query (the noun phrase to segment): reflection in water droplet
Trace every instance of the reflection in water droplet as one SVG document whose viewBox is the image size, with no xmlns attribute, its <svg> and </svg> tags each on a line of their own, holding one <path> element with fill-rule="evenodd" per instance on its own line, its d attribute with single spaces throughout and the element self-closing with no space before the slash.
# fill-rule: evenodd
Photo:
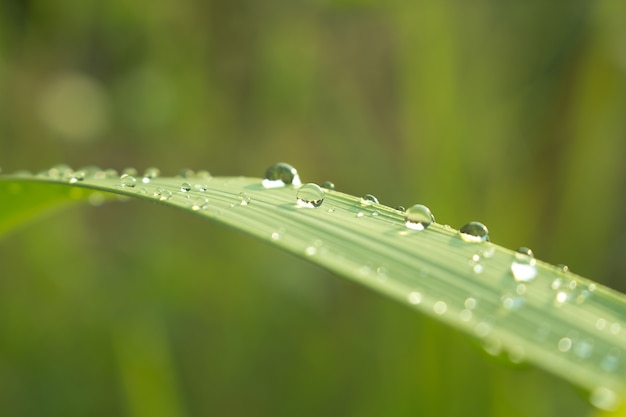
<svg viewBox="0 0 626 417">
<path fill-rule="evenodd" d="M 405 212 L 405 224 L 407 228 L 420 231 L 425 230 L 431 223 L 435 221 L 434 217 L 429 208 L 425 206 L 420 204 L 416 204 L 408 208 Z"/>
<path fill-rule="evenodd" d="M 521 282 L 527 282 L 532 281 L 536 277 L 537 273 L 536 261 L 533 252 L 528 248 L 524 247 L 520 247 L 514 255 L 514 259 L 510 268 L 516 281 Z"/>
<path fill-rule="evenodd" d="M 131 188 L 135 187 L 136 183 L 136 180 L 134 176 L 127 174 L 122 174 L 120 178 L 120 183 L 122 187 L 127 187 Z"/>
<path fill-rule="evenodd" d="M 150 182 L 151 180 L 156 178 L 160 175 L 160 171 L 158 168 L 154 167 L 150 167 L 145 170 L 143 175 L 142 182 L 146 184 Z"/>
<path fill-rule="evenodd" d="M 409 293 L 408 298 L 409 303 L 416 305 L 422 302 L 422 294 L 419 292 L 414 291 L 414 292 Z"/>
<path fill-rule="evenodd" d="M 321 187 L 327 190 L 335 190 L 335 185 L 333 182 L 329 181 L 326 181 L 322 183 Z"/>
<path fill-rule="evenodd" d="M 297 170 L 292 166 L 286 163 L 281 162 L 273 165 L 266 170 L 265 176 L 262 182 L 263 187 L 268 188 L 274 188 L 283 187 L 287 185 L 293 185 L 297 187 L 301 185 L 301 182 Z"/>
<path fill-rule="evenodd" d="M 200 196 L 193 199 L 192 210 L 197 211 L 205 209 L 208 207 L 208 198 Z"/>
<path fill-rule="evenodd" d="M 363 196 L 360 201 L 362 205 L 366 205 L 379 204 L 379 202 L 377 198 L 373 195 L 371 194 L 367 194 Z"/>
<path fill-rule="evenodd" d="M 474 243 L 481 242 L 485 242 L 489 241 L 489 233 L 487 227 L 483 224 L 479 222 L 469 222 L 462 227 L 459 231 L 461 237 L 464 241 Z"/>
<path fill-rule="evenodd" d="M 316 184 L 312 183 L 308 183 L 299 188 L 297 192 L 297 197 L 296 201 L 298 207 L 315 208 L 319 207 L 323 203 L 325 194 L 324 190 Z"/>
<path fill-rule="evenodd" d="M 607 411 L 614 411 L 618 409 L 620 402 L 618 395 L 614 391 L 606 387 L 602 386 L 594 389 L 590 394 L 589 400 L 592 405 L 600 409 Z"/>
<path fill-rule="evenodd" d="M 191 191 L 191 184 L 187 182 L 185 182 L 181 184 L 181 189 L 180 187 L 181 192 L 186 192 L 184 193 Z"/>
<path fill-rule="evenodd" d="M 240 205 L 243 206 L 247 206 L 249 203 L 250 205 L 251 200 L 250 196 L 244 192 L 240 192 L 238 195 L 238 197 L 240 201 Z"/>
</svg>

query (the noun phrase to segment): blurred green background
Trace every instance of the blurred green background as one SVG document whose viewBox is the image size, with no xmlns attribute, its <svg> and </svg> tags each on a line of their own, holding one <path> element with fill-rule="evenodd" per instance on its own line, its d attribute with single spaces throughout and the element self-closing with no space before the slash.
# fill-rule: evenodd
<svg viewBox="0 0 626 417">
<path fill-rule="evenodd" d="M 620 0 L 578 1 L 425 0 L 378 2 L 370 0 L 162 0 L 3 0 L 0 4 L 0 165 L 5 173 L 20 169 L 40 170 L 61 162 L 77 167 L 91 165 L 114 168 L 157 166 L 168 176 L 184 168 L 207 169 L 215 175 L 262 176 L 266 167 L 282 159 L 296 166 L 305 182 L 334 181 L 339 190 L 358 195 L 372 193 L 389 206 L 427 204 L 440 222 L 457 228 L 469 220 L 480 220 L 490 227 L 492 241 L 509 247 L 530 246 L 540 260 L 568 264 L 572 271 L 626 291 L 626 204 L 626 3 Z M 583 416 L 591 412 L 583 393 L 539 370 L 497 363 L 461 335 L 388 300 L 250 238 L 178 211 L 140 202 L 70 209 L 0 240 L 0 416 L 418 416 Z"/>
</svg>

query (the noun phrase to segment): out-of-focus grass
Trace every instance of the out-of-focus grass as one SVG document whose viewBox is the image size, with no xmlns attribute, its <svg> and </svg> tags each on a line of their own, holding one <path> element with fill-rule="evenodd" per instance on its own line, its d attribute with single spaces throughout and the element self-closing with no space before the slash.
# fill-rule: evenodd
<svg viewBox="0 0 626 417">
<path fill-rule="evenodd" d="M 306 181 L 335 180 L 339 189 L 354 194 L 374 193 L 388 205 L 426 203 L 440 221 L 457 227 L 472 219 L 489 225 L 493 239 L 509 247 L 529 245 L 542 260 L 568 263 L 571 269 L 624 291 L 623 165 L 626 99 L 623 1 L 524 3 L 437 1 L 395 2 L 383 5 L 365 1 L 320 2 L 192 1 L 8 1 L 0 9 L 0 166 L 4 171 L 48 166 L 60 162 L 118 167 L 156 165 L 169 173 L 188 165 L 221 173 L 257 176 L 273 161 L 286 160 L 297 166 Z M 506 370 L 486 360 L 462 338 L 353 286 L 329 278 L 324 272 L 237 235 L 231 235 L 167 212 L 126 205 L 99 213 L 77 209 L 1 242 L 0 389 L 2 414 L 39 415 L 44 412 L 71 415 L 151 414 L 154 404 L 143 399 L 156 394 L 181 414 L 278 415 L 395 415 L 436 414 L 529 415 L 581 414 L 581 401 L 571 389 L 536 371 Z M 235 254 L 244 247 L 251 255 L 245 265 Z M 290 305 L 289 321 L 275 305 Z M 133 323 L 145 329 L 145 337 L 132 333 Z M 197 268 L 209 263 L 215 275 Z M 132 357 L 152 363 L 142 368 Z"/>
</svg>

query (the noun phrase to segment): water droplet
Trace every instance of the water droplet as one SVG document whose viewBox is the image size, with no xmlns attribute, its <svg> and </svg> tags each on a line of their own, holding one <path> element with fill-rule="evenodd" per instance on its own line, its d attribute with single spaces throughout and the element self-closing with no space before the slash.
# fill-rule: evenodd
<svg viewBox="0 0 626 417">
<path fill-rule="evenodd" d="M 195 175 L 194 171 L 188 168 L 182 168 L 177 175 L 178 177 L 187 178 L 193 178 Z"/>
<path fill-rule="evenodd" d="M 601 367 L 608 372 L 612 372 L 616 370 L 618 366 L 621 355 L 620 349 L 612 348 L 608 353 L 603 359 L 601 363 Z"/>
<path fill-rule="evenodd" d="M 555 267 L 560 271 L 558 272 L 567 273 L 569 271 L 569 267 L 567 265 L 563 264 L 559 264 Z"/>
<path fill-rule="evenodd" d="M 420 204 L 416 204 L 406 209 L 405 214 L 405 224 L 407 228 L 420 231 L 426 229 L 435 219 L 429 208 L 425 206 Z"/>
<path fill-rule="evenodd" d="M 433 306 L 433 309 L 436 314 L 441 315 L 445 314 L 445 313 L 447 310 L 447 305 L 445 302 L 440 300 L 441 301 L 437 301 Z"/>
<path fill-rule="evenodd" d="M 314 246 L 308 246 L 305 250 L 305 254 L 309 256 L 314 256 L 316 253 L 317 255 L 317 248 Z"/>
<path fill-rule="evenodd" d="M 192 210 L 197 211 L 205 209 L 208 207 L 208 198 L 200 196 L 193 199 Z"/>
<path fill-rule="evenodd" d="M 136 180 L 134 176 L 124 173 L 126 174 L 122 174 L 120 178 L 120 182 L 122 187 L 127 187 L 131 188 L 135 187 L 136 184 Z"/>
<path fill-rule="evenodd" d="M 560 339 L 557 346 L 559 351 L 564 352 L 565 352 L 569 351 L 572 346 L 572 341 L 569 337 L 565 337 Z"/>
<path fill-rule="evenodd" d="M 287 185 L 292 185 L 297 187 L 301 185 L 301 182 L 297 170 L 292 166 L 286 163 L 281 162 L 273 165 L 266 170 L 265 176 L 262 182 L 263 187 L 268 188 L 274 188 L 283 187 Z"/>
<path fill-rule="evenodd" d="M 171 192 L 160 187 L 153 192 L 154 197 L 156 197 L 161 201 L 165 201 L 172 197 L 172 192 Z"/>
<path fill-rule="evenodd" d="M 145 170 L 145 171 L 143 175 L 142 182 L 146 184 L 150 182 L 151 180 L 156 178 L 160 175 L 160 171 L 158 168 L 154 167 L 150 167 Z"/>
<path fill-rule="evenodd" d="M 212 176 L 209 171 L 205 170 L 199 170 L 195 175 L 196 178 L 202 180 L 208 180 L 212 179 Z"/>
<path fill-rule="evenodd" d="M 332 182 L 330 181 L 326 181 L 322 183 L 321 187 L 327 190 L 333 191 L 334 189 L 335 191 L 335 184 Z"/>
<path fill-rule="evenodd" d="M 70 176 L 69 182 L 73 184 L 84 180 L 86 175 L 85 171 L 80 170 L 78 171 L 74 171 Z"/>
<path fill-rule="evenodd" d="M 280 233 L 276 232 L 273 232 L 271 235 L 272 240 L 279 240 L 281 237 Z"/>
<path fill-rule="evenodd" d="M 536 261 L 533 252 L 528 248 L 524 247 L 520 247 L 514 255 L 514 259 L 510 268 L 516 281 L 521 282 L 527 282 L 532 281 L 536 277 L 537 273 Z"/>
<path fill-rule="evenodd" d="M 510 294 L 506 294 L 501 297 L 501 299 L 502 305 L 505 309 L 510 311 L 515 310 L 521 307 L 524 303 L 523 299 L 521 297 L 512 295 Z"/>
<path fill-rule="evenodd" d="M 249 203 L 250 205 L 251 200 L 250 196 L 244 192 L 240 192 L 238 195 L 238 197 L 240 201 L 240 205 L 243 206 L 247 206 Z"/>
<path fill-rule="evenodd" d="M 475 308 L 477 306 L 477 302 L 475 298 L 470 297 L 466 299 L 464 303 L 465 308 L 470 310 Z"/>
<path fill-rule="evenodd" d="M 364 216 L 364 213 L 362 212 L 358 212 L 356 215 L 357 218 L 360 218 Z"/>
<path fill-rule="evenodd" d="M 461 237 L 464 241 L 473 243 L 480 242 L 485 242 L 489 241 L 489 233 L 487 227 L 483 224 L 479 222 L 469 222 L 462 227 L 459 231 Z"/>
<path fill-rule="evenodd" d="M 586 339 L 581 341 L 574 346 L 574 354 L 582 359 L 586 359 L 590 357 L 592 353 L 593 349 L 593 340 L 591 339 Z"/>
<path fill-rule="evenodd" d="M 618 395 L 614 391 L 609 388 L 601 386 L 592 390 L 589 397 L 589 400 L 592 405 L 600 409 L 607 411 L 614 411 L 618 409 L 620 402 Z"/>
<path fill-rule="evenodd" d="M 460 311 L 459 316 L 459 317 L 462 321 L 467 322 L 471 320 L 473 315 L 472 311 L 468 309 L 464 309 Z"/>
<path fill-rule="evenodd" d="M 406 209 L 405 207 L 400 205 L 401 206 L 396 207 L 396 210 L 403 213 L 407 210 Z"/>
<path fill-rule="evenodd" d="M 371 213 L 371 216 L 375 217 L 379 216 L 380 212 L 379 214 L 379 211 L 375 210 Z"/>
<path fill-rule="evenodd" d="M 420 292 L 414 291 L 410 293 L 409 292 L 408 299 L 409 303 L 413 304 L 414 305 L 420 304 L 422 300 L 422 295 Z"/>
<path fill-rule="evenodd" d="M 181 184 L 181 189 L 180 187 L 181 192 L 187 192 L 191 191 L 191 187 L 190 183 L 186 182 L 185 182 Z"/>
<path fill-rule="evenodd" d="M 297 192 L 297 207 L 315 208 L 319 207 L 323 202 L 325 194 L 324 190 L 316 184 L 312 183 L 308 183 L 299 188 Z"/>
<path fill-rule="evenodd" d="M 362 205 L 366 205 L 379 204 L 379 202 L 377 198 L 373 195 L 371 194 L 367 194 L 363 196 L 360 201 Z"/>
<path fill-rule="evenodd" d="M 136 168 L 132 167 L 127 167 L 129 168 L 125 168 L 122 172 L 122 174 L 124 174 L 135 177 L 138 175 L 138 172 Z"/>
</svg>

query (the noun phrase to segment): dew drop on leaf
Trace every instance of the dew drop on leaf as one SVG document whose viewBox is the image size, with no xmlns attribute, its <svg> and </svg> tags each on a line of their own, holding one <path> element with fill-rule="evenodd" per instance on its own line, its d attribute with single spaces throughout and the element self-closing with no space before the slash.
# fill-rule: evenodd
<svg viewBox="0 0 626 417">
<path fill-rule="evenodd" d="M 378 200 L 374 195 L 370 194 L 365 194 L 361 199 L 361 203 L 362 205 L 366 205 L 379 204 L 379 202 Z"/>
<path fill-rule="evenodd" d="M 136 181 L 135 177 L 129 174 L 125 173 L 121 175 L 120 179 L 120 183 L 122 187 L 126 187 L 131 188 L 135 187 L 136 183 Z"/>
<path fill-rule="evenodd" d="M 333 182 L 329 181 L 324 181 L 326 182 L 322 183 L 321 187 L 327 190 L 335 190 L 335 185 Z"/>
<path fill-rule="evenodd" d="M 485 242 L 489 241 L 489 233 L 487 228 L 483 223 L 473 221 L 466 224 L 459 230 L 459 234 L 464 241 L 472 243 Z"/>
<path fill-rule="evenodd" d="M 324 190 L 316 184 L 312 183 L 308 183 L 299 188 L 297 192 L 297 197 L 296 201 L 298 207 L 315 208 L 319 207 L 323 202 L 325 194 Z"/>
<path fill-rule="evenodd" d="M 160 170 L 158 168 L 154 167 L 150 167 L 145 170 L 145 171 L 143 175 L 142 182 L 147 184 L 148 183 L 153 179 L 157 178 L 160 174 Z"/>
<path fill-rule="evenodd" d="M 620 403 L 619 397 L 614 391 L 609 388 L 601 386 L 592 390 L 590 394 L 589 400 L 592 405 L 600 409 L 608 411 L 615 411 L 619 407 Z"/>
<path fill-rule="evenodd" d="M 273 165 L 266 170 L 265 176 L 262 182 L 263 187 L 268 188 L 277 188 L 289 185 L 300 186 L 301 182 L 297 170 L 292 166 L 286 163 L 281 162 Z"/>
<path fill-rule="evenodd" d="M 241 206 L 247 206 L 249 203 L 250 205 L 251 200 L 250 196 L 244 192 L 240 192 L 238 195 L 238 197 Z"/>
<path fill-rule="evenodd" d="M 527 282 L 531 281 L 536 277 L 537 273 L 536 261 L 533 252 L 529 248 L 521 247 L 514 253 L 514 258 L 511 264 L 511 271 L 516 281 L 521 282 Z"/>
<path fill-rule="evenodd" d="M 191 184 L 187 182 L 185 182 L 181 184 L 181 189 L 180 187 L 181 192 L 186 192 L 184 193 L 191 191 Z"/>
<path fill-rule="evenodd" d="M 205 209 L 208 207 L 208 199 L 205 197 L 199 196 L 201 197 L 197 197 L 193 200 L 192 209 L 192 210 L 197 211 Z"/>
<path fill-rule="evenodd" d="M 435 221 L 434 217 L 429 208 L 425 206 L 420 204 L 416 204 L 406 209 L 405 214 L 405 224 L 407 228 L 420 231 L 426 229 L 431 223 Z"/>
</svg>

